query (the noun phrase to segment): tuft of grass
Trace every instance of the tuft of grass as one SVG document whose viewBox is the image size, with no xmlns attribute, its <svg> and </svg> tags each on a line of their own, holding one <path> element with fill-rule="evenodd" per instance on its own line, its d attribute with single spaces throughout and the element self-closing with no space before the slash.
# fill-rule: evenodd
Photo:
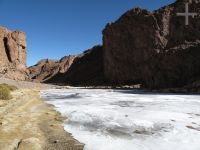
<svg viewBox="0 0 200 150">
<path fill-rule="evenodd" d="M 6 87 L 11 91 L 14 91 L 18 89 L 17 87 L 13 85 L 9 85 L 5 83 L 1 84 L 0 83 L 0 88 L 1 86 Z"/>
<path fill-rule="evenodd" d="M 0 99 L 3 100 L 8 100 L 12 98 L 11 93 L 13 91 L 17 89 L 17 87 L 11 85 L 5 84 L 0 84 Z"/>
</svg>

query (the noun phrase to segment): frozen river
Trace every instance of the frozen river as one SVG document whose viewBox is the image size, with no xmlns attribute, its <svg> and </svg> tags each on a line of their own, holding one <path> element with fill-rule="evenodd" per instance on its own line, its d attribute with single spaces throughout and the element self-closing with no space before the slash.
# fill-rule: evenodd
<svg viewBox="0 0 200 150">
<path fill-rule="evenodd" d="M 200 150 L 200 96 L 196 95 L 185 95 L 163 94 L 139 93 L 131 91 L 110 90 L 76 89 L 68 89 L 64 90 L 47 90 L 41 92 L 41 96 L 46 102 L 54 105 L 56 110 L 60 112 L 63 116 L 67 116 L 68 119 L 64 122 L 66 131 L 70 132 L 76 139 L 85 144 L 85 150 Z"/>
</svg>

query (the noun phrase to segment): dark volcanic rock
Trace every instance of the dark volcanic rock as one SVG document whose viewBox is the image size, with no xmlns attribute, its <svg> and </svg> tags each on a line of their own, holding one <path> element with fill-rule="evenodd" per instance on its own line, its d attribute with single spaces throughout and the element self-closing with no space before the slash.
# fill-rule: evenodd
<svg viewBox="0 0 200 150">
<path fill-rule="evenodd" d="M 26 67 L 27 45 L 26 47 L 26 37 L 24 33 L 20 31 L 11 31 L 3 27 L 0 27 L 0 77 L 4 77 L 13 79 L 18 80 L 26 80 L 28 77 L 28 73 Z"/>
<path fill-rule="evenodd" d="M 65 83 L 75 85 L 98 85 L 104 83 L 103 66 L 103 61 L 102 46 L 95 46 L 95 47 L 91 49 L 86 51 L 82 54 L 81 54 L 76 57 L 71 65 L 67 71 L 63 73 L 61 72 L 60 72 L 53 77 L 46 81 L 48 83 Z"/>
<path fill-rule="evenodd" d="M 185 25 L 185 18 L 176 15 L 176 13 L 185 11 L 185 3 L 189 1 L 180 0 L 175 3 L 152 12 L 138 8 L 130 10 L 126 13 L 114 23 L 107 25 L 103 32 L 103 45 L 104 69 L 105 77 L 113 83 L 126 84 L 141 84 L 146 87 L 151 88 L 159 88 L 182 87 L 193 83 L 200 80 L 200 13 L 200 3 L 193 2 L 189 4 L 190 8 L 190 12 L 194 12 L 199 14 L 194 18 L 190 17 L 188 26 Z"/>
</svg>

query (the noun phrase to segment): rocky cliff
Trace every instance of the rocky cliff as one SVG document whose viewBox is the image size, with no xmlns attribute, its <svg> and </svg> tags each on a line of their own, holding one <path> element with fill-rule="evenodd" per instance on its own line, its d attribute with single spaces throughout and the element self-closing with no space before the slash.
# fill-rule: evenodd
<svg viewBox="0 0 200 150">
<path fill-rule="evenodd" d="M 35 65 L 28 68 L 28 69 L 30 73 L 29 75 L 32 80 L 36 82 L 44 82 L 49 80 L 57 74 L 59 73 L 63 73 L 67 71 L 73 62 L 76 57 L 77 56 L 66 56 L 60 59 L 61 60 L 56 60 L 44 59 L 40 61 Z"/>
<path fill-rule="evenodd" d="M 87 85 L 108 84 L 114 85 L 133 84 L 137 84 L 150 89 L 158 89 L 183 87 L 190 88 L 199 89 L 200 77 L 200 7 L 200 3 L 197 1 L 177 0 L 175 3 L 152 12 L 139 8 L 135 8 L 126 12 L 115 22 L 107 25 L 103 32 L 103 46 L 98 46 L 72 58 L 66 57 L 64 63 L 61 65 L 60 61 L 43 60 L 35 66 L 29 69 L 33 78 L 50 83 L 66 83 L 76 85 L 83 84 Z M 185 25 L 185 17 L 181 16 L 177 16 L 177 13 L 185 12 L 186 3 L 189 3 L 189 11 L 197 14 L 193 19 L 190 15 L 189 21 L 189 25 Z M 63 70 L 62 65 L 66 65 Z"/>
<path fill-rule="evenodd" d="M 104 83 L 103 68 L 103 61 L 102 46 L 96 46 L 91 49 L 87 50 L 83 53 L 79 55 L 77 55 L 73 62 L 67 71 L 63 73 L 61 71 L 50 79 L 45 82 L 50 83 L 61 83 L 75 85 L 98 85 Z"/>
<path fill-rule="evenodd" d="M 11 31 L 3 27 L 0 27 L 0 77 L 5 77 L 18 80 L 26 80 L 28 77 L 26 67 L 27 45 L 26 44 L 26 37 L 24 33 L 20 31 Z"/>
<path fill-rule="evenodd" d="M 83 53 L 75 56 L 66 56 L 62 58 L 62 59 L 58 61 L 46 59 L 42 60 L 36 64 L 36 65 L 29 68 L 30 74 L 31 79 L 34 81 L 50 83 L 57 84 L 62 84 L 83 85 L 94 85 L 99 84 L 97 85 L 104 83 L 103 66 L 103 54 L 102 46 L 96 46 L 91 49 L 87 50 Z"/>
<path fill-rule="evenodd" d="M 185 0 L 177 0 L 175 3 L 152 12 L 143 9 L 137 8 L 130 10 L 123 15 L 114 23 L 107 25 L 103 32 L 103 45 L 104 69 L 105 77 L 113 83 L 126 84 L 141 84 L 146 87 L 151 88 L 162 88 L 181 87 L 192 84 L 200 79 L 200 8 L 200 4 L 195 1 L 191 1 L 189 5 L 189 11 L 199 14 L 193 18 L 191 16 L 189 20 L 189 25 L 185 25 L 185 18 L 177 15 L 180 12 L 185 12 L 185 4 L 189 2 Z"/>
</svg>

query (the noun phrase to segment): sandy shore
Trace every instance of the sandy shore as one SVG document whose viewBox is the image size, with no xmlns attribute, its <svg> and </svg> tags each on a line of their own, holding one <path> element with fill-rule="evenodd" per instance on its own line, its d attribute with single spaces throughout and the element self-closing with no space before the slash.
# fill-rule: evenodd
<svg viewBox="0 0 200 150">
<path fill-rule="evenodd" d="M 0 78 L 0 84 L 5 83 L 10 84 L 8 85 L 13 85 L 19 88 L 20 89 L 40 89 L 38 90 L 43 89 L 48 89 L 56 87 L 53 85 L 38 83 L 23 81 L 18 81 L 10 79 L 4 78 Z"/>
<path fill-rule="evenodd" d="M 13 99 L 5 101 L 0 100 L 0 150 L 83 150 L 83 145 L 76 140 L 68 133 L 64 131 L 62 124 L 63 119 L 60 114 L 54 111 L 52 106 L 45 103 L 40 99 L 39 92 L 40 86 L 32 85 L 35 89 L 20 89 L 12 93 Z"/>
</svg>

